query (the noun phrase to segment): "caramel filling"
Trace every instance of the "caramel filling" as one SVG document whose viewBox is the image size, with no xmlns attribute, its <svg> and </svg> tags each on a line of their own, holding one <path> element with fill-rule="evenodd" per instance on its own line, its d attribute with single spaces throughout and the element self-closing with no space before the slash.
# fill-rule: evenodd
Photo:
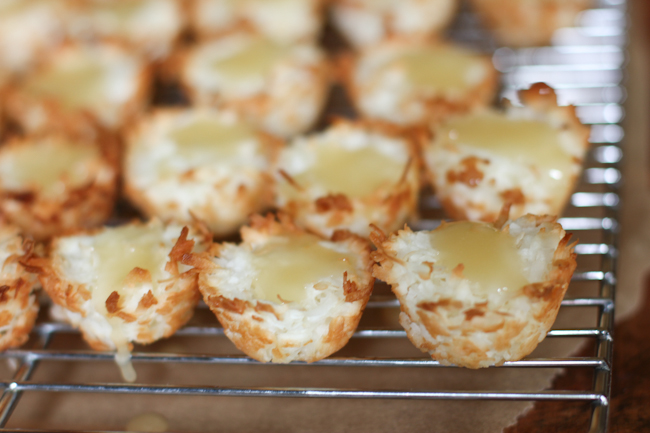
<svg viewBox="0 0 650 433">
<path fill-rule="evenodd" d="M 12 163 L 11 172 L 7 177 L 8 188 L 14 184 L 18 189 L 29 188 L 36 188 L 46 194 L 55 192 L 63 186 L 59 182 L 64 181 L 72 188 L 80 186 L 93 174 L 88 172 L 87 162 L 100 156 L 98 151 L 94 146 L 64 145 L 53 146 L 48 143 L 38 142 L 26 146 L 21 146 L 11 152 Z"/>
<path fill-rule="evenodd" d="M 274 238 L 266 245 L 254 252 L 253 265 L 258 271 L 253 283 L 254 296 L 258 299 L 276 303 L 299 302 L 306 298 L 306 288 L 325 280 L 333 279 L 336 284 L 342 286 L 344 271 L 351 275 L 354 269 L 348 254 L 343 254 L 321 245 L 321 239 L 313 235 L 303 234 L 278 237 Z"/>
<path fill-rule="evenodd" d="M 266 76 L 271 72 L 273 68 L 287 53 L 287 48 L 267 40 L 261 39 L 256 39 L 246 44 L 242 49 L 228 57 L 219 59 L 213 62 L 213 69 L 230 80 L 240 80 Z"/>
<path fill-rule="evenodd" d="M 97 311 L 106 312 L 106 299 L 115 291 L 121 296 L 123 295 L 126 276 L 137 267 L 149 272 L 154 283 L 159 278 L 168 252 L 161 246 L 163 231 L 162 224 L 151 226 L 127 226 L 107 229 L 95 237 L 94 244 L 94 255 L 97 280 L 93 293 L 93 299 Z"/>
<path fill-rule="evenodd" d="M 484 65 L 476 55 L 461 49 L 448 47 L 424 47 L 410 50 L 390 64 L 389 67 L 396 67 L 404 69 L 409 83 L 415 88 L 426 91 L 446 92 L 451 91 L 464 91 L 482 80 L 486 72 Z"/>
<path fill-rule="evenodd" d="M 494 113 L 485 113 L 478 115 L 456 118 L 449 122 L 441 133 L 453 143 L 469 146 L 479 149 L 484 149 L 503 157 L 509 158 L 518 163 L 523 163 L 537 166 L 549 179 L 558 180 L 569 178 L 573 168 L 573 158 L 561 148 L 557 130 L 551 127 L 548 123 L 534 120 L 509 119 L 505 115 Z"/>
<path fill-rule="evenodd" d="M 136 267 L 149 272 L 153 283 L 160 278 L 161 269 L 166 261 L 167 252 L 160 246 L 163 232 L 162 224 L 152 226 L 129 226 L 107 229 L 95 237 L 94 244 L 94 262 L 97 279 L 92 292 L 92 301 L 96 311 L 104 315 L 109 314 L 105 303 L 113 292 L 117 292 L 120 297 L 118 307 L 126 300 L 125 291 L 126 278 Z M 111 339 L 116 347 L 115 360 L 125 380 L 129 382 L 135 381 L 136 373 L 132 365 L 128 339 L 122 331 L 122 321 L 116 317 L 106 317 L 111 325 Z"/>
<path fill-rule="evenodd" d="M 254 133 L 251 129 L 240 123 L 232 124 L 224 124 L 218 120 L 200 119 L 173 131 L 169 136 L 176 144 L 178 149 L 178 153 L 183 157 L 191 160 L 198 159 L 202 161 L 207 159 L 216 161 L 229 158 L 237 154 L 239 147 L 238 145 L 245 141 L 254 137 Z"/>
<path fill-rule="evenodd" d="M 301 187 L 309 187 L 321 184 L 330 193 L 340 193 L 352 198 L 358 198 L 370 195 L 383 186 L 391 186 L 397 184 L 406 165 L 370 147 L 365 147 L 355 150 L 349 150 L 334 145 L 330 146 L 316 146 L 315 151 L 315 164 L 308 170 L 293 177 Z"/>
<path fill-rule="evenodd" d="M 431 246 L 439 252 L 438 256 L 434 264 L 434 268 L 445 267 L 449 272 L 461 270 L 457 266 L 462 265 L 462 277 L 476 284 L 473 289 L 475 296 L 487 297 L 492 294 L 498 294 L 504 297 L 514 296 L 522 290 L 529 282 L 523 273 L 523 262 L 519 254 L 514 238 L 507 233 L 496 229 L 491 225 L 485 223 L 471 222 L 454 222 L 443 225 L 430 233 Z"/>
<path fill-rule="evenodd" d="M 55 65 L 51 68 L 38 74 L 26 83 L 26 90 L 35 96 L 55 99 L 64 108 L 71 110 L 86 108 L 91 108 L 98 105 L 103 99 L 106 75 L 105 67 L 89 59 L 78 59 L 64 64 Z"/>
<path fill-rule="evenodd" d="M 131 361 L 131 353 L 129 347 L 129 342 L 128 340 L 121 330 L 118 320 L 120 319 L 110 318 L 109 321 L 112 327 L 111 338 L 116 346 L 116 352 L 114 358 L 124 380 L 128 382 L 135 382 L 137 375 Z"/>
</svg>

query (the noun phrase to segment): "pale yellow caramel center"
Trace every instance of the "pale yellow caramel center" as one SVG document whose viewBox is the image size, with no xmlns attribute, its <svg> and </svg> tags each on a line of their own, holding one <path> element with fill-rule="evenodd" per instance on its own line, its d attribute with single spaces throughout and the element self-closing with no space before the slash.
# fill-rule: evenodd
<svg viewBox="0 0 650 433">
<path fill-rule="evenodd" d="M 450 272 L 455 271 L 461 271 L 462 277 L 472 282 L 477 283 L 475 295 L 480 296 L 487 296 L 491 294 L 497 294 L 508 297 L 517 294 L 529 282 L 523 273 L 523 262 L 519 255 L 514 238 L 507 233 L 496 229 L 491 225 L 485 223 L 471 222 L 456 222 L 443 225 L 430 233 L 431 246 L 440 253 L 434 264 L 434 268 L 444 267 Z M 462 269 L 457 267 L 462 264 Z"/>
<path fill-rule="evenodd" d="M 408 83 L 419 90 L 442 92 L 466 90 L 471 85 L 475 85 L 484 74 L 484 66 L 477 56 L 464 50 L 445 47 L 426 47 L 409 50 L 388 66 L 404 68 Z"/>
<path fill-rule="evenodd" d="M 153 284 L 160 278 L 161 270 L 167 259 L 167 252 L 162 246 L 163 226 L 159 224 L 146 226 L 126 226 L 115 228 L 108 228 L 95 237 L 93 247 L 94 253 L 93 257 L 95 272 L 97 279 L 91 295 L 95 310 L 101 314 L 107 314 L 106 301 L 114 291 L 120 296 L 118 306 L 123 307 L 128 298 L 126 294 L 128 290 L 134 288 L 127 285 L 126 278 L 136 267 L 149 272 Z M 118 316 L 106 317 L 111 327 L 111 339 L 116 347 L 115 360 L 126 382 L 133 382 L 136 378 L 136 373 L 131 362 L 131 354 L 128 346 L 129 340 L 123 331 L 124 322 Z"/>
<path fill-rule="evenodd" d="M 27 91 L 36 96 L 54 99 L 60 103 L 62 107 L 71 110 L 96 107 L 103 99 L 107 72 L 101 64 L 85 59 L 75 59 L 75 61 L 60 65 L 56 65 L 50 69 L 45 70 L 35 76 L 27 82 L 26 87 Z"/>
<path fill-rule="evenodd" d="M 119 1 L 115 1 L 107 2 L 94 6 L 98 11 L 108 13 L 114 16 L 115 19 L 123 22 L 128 20 L 140 10 L 146 2 L 142 0 L 121 0 Z"/>
<path fill-rule="evenodd" d="M 319 288 L 317 283 L 332 279 L 337 286 L 342 286 L 344 272 L 348 272 L 349 277 L 353 271 L 354 267 L 349 255 L 340 253 L 321 245 L 321 241 L 317 236 L 302 234 L 274 238 L 265 246 L 254 252 L 253 265 L 259 271 L 253 282 L 254 295 L 257 299 L 269 301 L 276 303 L 299 302 L 305 299 L 307 287 L 314 285 Z"/>
<path fill-rule="evenodd" d="M 213 64 L 213 68 L 229 80 L 239 80 L 266 76 L 271 72 L 273 68 L 288 52 L 287 48 L 270 41 L 263 39 L 256 39 L 246 44 L 241 50 L 228 57 L 216 60 Z"/>
<path fill-rule="evenodd" d="M 71 145 L 52 145 L 48 143 L 38 142 L 25 146 L 18 147 L 11 152 L 12 163 L 11 172 L 8 177 L 8 187 L 14 186 L 18 189 L 29 188 L 36 188 L 46 194 L 58 190 L 64 185 L 59 182 L 64 182 L 68 186 L 73 188 L 82 185 L 93 173 L 89 173 L 87 163 L 91 160 L 99 157 L 99 151 L 93 146 Z"/>
<path fill-rule="evenodd" d="M 509 119 L 505 115 L 494 113 L 486 113 L 479 115 L 456 118 L 448 123 L 442 132 L 452 143 L 464 145 L 486 150 L 501 156 L 513 159 L 516 163 L 525 163 L 537 166 L 545 175 L 554 180 L 558 180 L 569 177 L 573 167 L 573 161 L 571 156 L 561 148 L 558 131 L 546 122 L 531 120 Z"/>
<path fill-rule="evenodd" d="M 92 296 L 97 311 L 106 312 L 106 299 L 115 291 L 122 296 L 127 275 L 137 267 L 149 272 L 153 282 L 159 280 L 168 252 L 162 246 L 163 225 L 138 226 L 128 226 L 105 229 L 102 233 L 96 236 L 94 242 L 94 256 L 97 281 Z"/>
<path fill-rule="evenodd" d="M 318 146 L 315 150 L 316 155 L 314 165 L 308 170 L 295 176 L 295 180 L 301 187 L 322 186 L 329 193 L 340 193 L 352 198 L 358 198 L 368 196 L 383 186 L 391 186 L 397 184 L 405 168 L 405 164 L 392 158 L 369 146 L 354 150 L 350 150 L 333 145 L 331 146 Z"/>
<path fill-rule="evenodd" d="M 224 124 L 218 120 L 203 118 L 205 119 L 199 119 L 187 125 L 172 131 L 169 137 L 177 144 L 178 153 L 186 159 L 217 160 L 227 159 L 237 154 L 240 144 L 248 139 L 254 137 L 253 131 L 249 128 L 241 123 L 229 124 Z"/>
</svg>

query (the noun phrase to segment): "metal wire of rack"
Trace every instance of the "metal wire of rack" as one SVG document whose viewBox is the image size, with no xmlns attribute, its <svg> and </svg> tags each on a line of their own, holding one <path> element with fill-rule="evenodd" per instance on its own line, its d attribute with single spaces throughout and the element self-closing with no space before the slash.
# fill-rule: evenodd
<svg viewBox="0 0 650 433">
<path fill-rule="evenodd" d="M 625 47 L 627 30 L 626 5 L 624 0 L 599 0 L 596 7 L 585 12 L 575 28 L 562 29 L 556 33 L 553 47 L 519 49 L 499 48 L 494 53 L 494 63 L 503 74 L 503 95 L 513 98 L 516 90 L 538 81 L 547 82 L 558 91 L 560 102 L 575 104 L 581 121 L 592 126 L 591 140 L 592 145 L 583 177 L 561 222 L 565 229 L 578 235 L 581 241 L 576 247 L 578 266 L 572 285 L 587 283 L 596 288 L 591 295 L 570 297 L 562 302 L 562 310 L 598 309 L 594 324 L 568 329 L 551 329 L 548 338 L 585 338 L 595 340 L 595 355 L 588 357 L 532 358 L 506 363 L 497 369 L 556 368 L 588 368 L 593 370 L 593 387 L 588 390 L 542 390 L 509 391 L 503 390 L 453 391 L 441 390 L 399 390 L 344 388 L 180 385 L 172 384 L 78 383 L 35 379 L 35 374 L 40 367 L 50 362 L 84 362 L 111 361 L 114 355 L 76 348 L 68 349 L 52 348 L 52 341 L 59 336 L 77 333 L 67 326 L 43 318 L 37 325 L 30 345 L 0 355 L 17 363 L 12 378 L 0 381 L 0 431 L 41 431 L 10 424 L 11 417 L 24 395 L 35 392 L 55 393 L 112 393 L 174 395 L 380 399 L 539 401 L 580 401 L 591 403 L 590 432 L 607 431 L 612 363 L 614 300 L 616 281 L 618 186 L 622 176 L 617 166 L 623 155 L 621 144 L 624 134 L 619 122 L 623 119 Z M 146 352 L 137 350 L 132 357 L 136 365 L 156 363 L 175 364 L 238 365 L 253 369 L 260 363 L 236 354 L 220 355 Z M 313 367 L 413 367 L 444 369 L 451 368 L 425 357 L 335 356 L 309 365 Z M 463 12 L 451 33 L 453 39 L 487 50 L 493 50 L 493 43 L 479 31 L 474 15 Z M 214 321 L 193 323 L 177 332 L 178 338 L 202 337 L 223 338 L 223 329 Z M 406 339 L 405 331 L 366 325 L 356 332 L 353 339 Z M 438 225 L 443 215 L 434 197 L 423 197 L 423 218 L 416 228 L 429 229 Z M 379 293 L 371 298 L 367 309 L 397 311 L 399 304 L 393 296 Z"/>
</svg>

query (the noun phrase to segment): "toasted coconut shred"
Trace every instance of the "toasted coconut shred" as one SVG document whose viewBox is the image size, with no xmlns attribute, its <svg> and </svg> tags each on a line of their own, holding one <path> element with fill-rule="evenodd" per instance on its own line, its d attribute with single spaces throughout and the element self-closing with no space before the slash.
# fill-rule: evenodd
<svg viewBox="0 0 650 433">
<path fill-rule="evenodd" d="M 114 143 L 107 140 L 96 141 L 85 141 L 55 133 L 34 137 L 16 138 L 7 142 L 0 150 L 0 210 L 6 219 L 19 226 L 26 233 L 39 240 L 43 240 L 64 232 L 101 225 L 108 217 L 112 211 L 117 189 L 117 162 L 114 153 Z"/>
<path fill-rule="evenodd" d="M 200 297 L 197 287 L 197 274 L 179 262 L 184 255 L 205 250 L 211 241 L 211 235 L 173 224 L 164 225 L 155 219 L 146 224 L 135 223 L 115 228 L 105 228 L 88 233 L 56 238 L 52 244 L 50 258 L 35 260 L 31 264 L 38 271 L 42 285 L 56 305 L 52 315 L 80 329 L 86 341 L 94 350 L 116 350 L 115 359 L 126 381 L 135 381 L 135 372 L 130 361 L 132 343 L 148 344 L 171 335 L 189 320 Z"/>
<path fill-rule="evenodd" d="M 580 123 L 572 106 L 557 107 L 554 90 L 540 82 L 519 93 L 524 107 L 511 106 L 508 102 L 505 111 L 485 110 L 452 118 L 435 128 L 433 142 L 424 152 L 431 179 L 437 196 L 450 216 L 459 219 L 494 221 L 505 203 L 511 204 L 513 218 L 527 213 L 560 215 L 582 170 L 582 162 L 588 148 L 589 128 Z"/>
<path fill-rule="evenodd" d="M 261 129 L 276 136 L 289 137 L 305 131 L 315 123 L 324 105 L 329 87 L 328 69 L 324 54 L 316 45 L 307 43 L 288 45 L 243 32 L 239 32 L 210 42 L 201 43 L 188 52 L 182 67 L 181 80 L 193 102 L 200 105 L 210 105 L 235 110 Z"/>
<path fill-rule="evenodd" d="M 400 321 L 414 345 L 444 364 L 453 364 L 470 368 L 482 368 L 520 359 L 531 353 L 552 326 L 576 265 L 572 245 L 568 245 L 569 237 L 553 217 L 527 215 L 507 223 L 501 230 L 483 222 L 464 222 L 446 223 L 432 232 L 399 231 L 387 238 L 378 230 L 371 236 L 377 247 L 374 275 L 390 284 L 401 305 Z"/>
<path fill-rule="evenodd" d="M 392 128 L 380 124 L 340 121 L 324 132 L 295 139 L 291 145 L 281 151 L 275 171 L 278 185 L 276 196 L 276 205 L 295 219 L 296 223 L 329 238 L 337 230 L 346 229 L 366 238 L 369 233 L 369 225 L 374 224 L 387 231 L 396 230 L 415 214 L 419 189 L 418 165 L 411 138 Z"/>
<path fill-rule="evenodd" d="M 17 227 L 7 224 L 3 221 L 0 225 L 0 261 L 2 265 L 0 273 L 0 351 L 19 346 L 27 341 L 30 332 L 34 324 L 39 310 L 39 306 L 35 292 L 37 281 L 35 274 L 28 273 L 28 269 L 23 264 L 31 258 L 33 247 L 33 242 L 23 240 Z"/>
<path fill-rule="evenodd" d="M 192 263 L 200 272 L 199 285 L 205 301 L 224 327 L 225 334 L 241 350 L 251 357 L 262 362 L 287 363 L 293 361 L 313 362 L 328 356 L 345 345 L 354 332 L 370 295 L 374 281 L 371 275 L 370 247 L 367 241 L 348 232 L 340 231 L 329 241 L 298 229 L 286 216 L 281 216 L 279 222 L 271 215 L 265 217 L 253 216 L 251 226 L 242 228 L 242 245 L 226 243 L 216 246 L 206 254 L 193 255 Z"/>
<path fill-rule="evenodd" d="M 426 38 L 443 30 L 452 21 L 458 5 L 458 0 L 386 0 L 382 1 L 370 0 L 334 0 L 331 5 L 333 22 L 338 30 L 356 47 L 367 47 L 391 38 L 404 36 Z"/>
<path fill-rule="evenodd" d="M 349 94 L 360 113 L 367 117 L 403 125 L 410 125 L 437 122 L 452 114 L 467 112 L 474 108 L 488 105 L 496 93 L 498 76 L 489 58 L 452 44 L 422 41 L 405 38 L 380 43 L 341 63 L 341 72 Z"/>
<path fill-rule="evenodd" d="M 246 27 L 257 33 L 276 41 L 284 43 L 291 43 L 309 41 L 315 41 L 321 29 L 323 18 L 323 6 L 324 0 L 275 0 L 271 2 L 264 0 L 194 0 L 190 13 L 193 27 L 200 37 L 207 38 L 218 36 Z"/>
<path fill-rule="evenodd" d="M 180 222 L 190 222 L 196 218 L 204 222 L 216 236 L 231 234 L 244 224 L 250 214 L 262 211 L 271 204 L 273 183 L 270 173 L 270 164 L 280 142 L 258 132 L 234 113 L 206 108 L 199 109 L 159 110 L 141 120 L 127 137 L 127 148 L 125 168 L 125 188 L 128 198 L 148 215 Z"/>
</svg>

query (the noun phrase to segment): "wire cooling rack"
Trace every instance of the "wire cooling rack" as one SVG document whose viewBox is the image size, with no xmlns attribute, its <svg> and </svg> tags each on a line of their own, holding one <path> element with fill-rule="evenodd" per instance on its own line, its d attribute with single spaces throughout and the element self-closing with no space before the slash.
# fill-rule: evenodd
<svg viewBox="0 0 650 433">
<path fill-rule="evenodd" d="M 154 365 L 217 369 L 234 365 L 244 369 L 244 376 L 259 368 L 334 368 L 334 374 L 377 367 L 382 375 L 390 375 L 392 370 L 414 367 L 439 372 L 453 370 L 414 352 L 397 356 L 346 348 L 334 356 L 313 364 L 284 367 L 263 366 L 230 348 L 230 353 L 210 353 L 206 348 L 213 344 L 228 345 L 221 328 L 203 305 L 192 322 L 173 337 L 170 345 L 150 348 L 136 347 L 132 357 L 140 377 L 149 377 L 146 384 L 120 383 L 110 354 L 90 351 L 80 341 L 78 333 L 65 325 L 51 321 L 44 312 L 33 332 L 33 337 L 25 347 L 1 354 L 12 368 L 6 368 L 0 386 L 3 391 L 0 401 L 0 431 L 49 431 L 33 421 L 34 416 L 20 414 L 35 404 L 28 397 L 38 395 L 91 393 L 88 399 L 104 394 L 157 395 L 219 397 L 288 397 L 338 399 L 386 399 L 504 401 L 551 401 L 584 402 L 591 404 L 590 424 L 584 428 L 591 432 L 606 432 L 609 406 L 613 339 L 614 295 L 616 280 L 618 185 L 621 180 L 618 164 L 622 157 L 621 143 L 624 134 L 619 122 L 623 119 L 625 49 L 627 29 L 625 0 L 598 0 L 594 8 L 583 13 L 575 27 L 562 29 L 555 34 L 553 47 L 516 49 L 498 48 L 480 27 L 472 13 L 462 11 L 449 35 L 455 40 L 493 54 L 494 63 L 503 74 L 502 95 L 514 99 L 517 89 L 528 87 L 532 82 L 545 81 L 557 90 L 560 102 L 575 104 L 581 121 L 592 126 L 591 147 L 582 179 L 560 223 L 581 240 L 576 247 L 578 266 L 566 299 L 562 303 L 560 316 L 573 316 L 578 311 L 593 310 L 592 320 L 569 328 L 558 327 L 551 330 L 545 343 L 565 339 L 590 339 L 595 341 L 595 353 L 588 357 L 531 357 L 490 369 L 488 374 L 505 369 L 589 369 L 593 371 L 593 386 L 587 390 L 450 390 L 434 387 L 399 389 L 373 385 L 327 387 L 313 386 L 309 380 L 290 386 L 264 386 L 266 382 L 225 385 L 187 382 L 183 377 L 156 381 L 145 374 Z M 371 299 L 366 315 L 370 317 L 392 317 L 390 326 L 378 319 L 363 320 L 350 345 L 371 341 L 407 342 L 405 332 L 394 322 L 400 305 L 387 289 L 380 286 Z M 433 196 L 425 195 L 422 201 L 422 218 L 417 228 L 434 228 L 444 216 Z M 60 372 L 90 366 L 91 375 L 80 379 L 68 379 Z M 189 350 L 184 341 L 201 340 L 198 350 Z M 64 366 L 48 374 L 50 365 Z M 112 375 L 98 374 L 112 370 Z"/>
</svg>

